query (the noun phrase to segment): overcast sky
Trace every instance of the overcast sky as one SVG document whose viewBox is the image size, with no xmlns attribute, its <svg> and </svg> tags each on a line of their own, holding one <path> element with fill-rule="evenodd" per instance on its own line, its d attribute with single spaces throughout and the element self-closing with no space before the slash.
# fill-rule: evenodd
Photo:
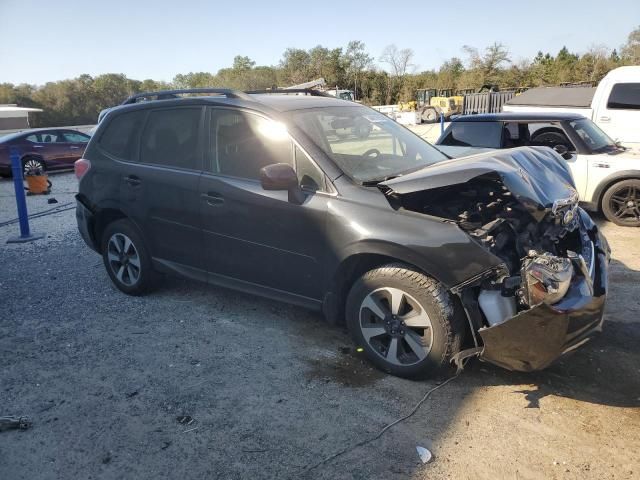
<svg viewBox="0 0 640 480">
<path fill-rule="evenodd" d="M 343 46 L 355 39 L 365 42 L 369 53 L 377 59 L 385 46 L 394 42 L 399 48 L 412 48 L 419 71 L 435 68 L 452 56 L 464 57 L 460 47 L 466 44 L 482 48 L 496 41 L 506 44 L 514 60 L 533 57 L 538 50 L 555 53 L 565 44 L 573 52 L 583 52 L 596 45 L 618 48 L 625 42 L 629 32 L 640 25 L 640 0 L 614 0 L 486 2 L 451 0 L 441 2 L 419 1 L 328 1 L 311 3 L 300 1 L 224 2 L 188 0 L 175 1 L 119 0 L 94 1 L 64 0 L 0 0 L 0 82 L 41 84 L 82 74 L 121 73 L 136 79 L 170 80 L 178 73 L 197 71 L 215 72 L 220 68 L 230 66 L 235 55 L 246 55 L 261 65 L 276 65 L 287 47 L 310 48 L 319 44 L 331 48 Z"/>
</svg>

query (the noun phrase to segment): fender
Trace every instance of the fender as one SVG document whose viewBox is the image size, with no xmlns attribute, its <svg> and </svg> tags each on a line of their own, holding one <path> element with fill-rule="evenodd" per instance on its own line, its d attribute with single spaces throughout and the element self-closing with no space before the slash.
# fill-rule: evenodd
<svg viewBox="0 0 640 480">
<path fill-rule="evenodd" d="M 469 238 L 469 244 L 453 244 L 448 247 L 457 251 L 457 255 L 471 254 L 474 258 L 469 264 L 470 268 L 461 275 L 462 272 L 454 272 L 447 261 L 442 262 L 442 258 L 427 254 L 414 246 L 408 246 L 380 239 L 365 239 L 349 245 L 339 253 L 338 263 L 341 264 L 350 257 L 363 254 L 378 255 L 392 258 L 397 261 L 409 264 L 418 268 L 425 273 L 444 285 L 447 289 L 451 288 L 483 271 L 502 263 L 502 261 Z M 484 252 L 484 256 L 478 254 Z"/>
</svg>

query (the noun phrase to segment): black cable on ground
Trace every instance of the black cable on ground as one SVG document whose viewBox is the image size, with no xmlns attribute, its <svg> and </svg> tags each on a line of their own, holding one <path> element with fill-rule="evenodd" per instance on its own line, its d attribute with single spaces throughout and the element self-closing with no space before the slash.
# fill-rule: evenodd
<svg viewBox="0 0 640 480">
<path fill-rule="evenodd" d="M 394 426 L 408 419 L 415 414 L 420 407 L 430 396 L 435 391 L 444 386 L 458 377 L 461 370 L 459 370 L 455 375 L 427 391 L 420 401 L 419 401 L 409 413 L 385 426 L 379 433 L 372 437 L 347 447 L 321 460 L 315 464 L 305 469 L 303 473 L 308 472 L 349 452 L 373 442 L 378 439 L 387 431 Z"/>
<path fill-rule="evenodd" d="M 75 202 L 69 202 L 67 203 L 58 205 L 55 207 L 38 212 L 35 213 L 28 216 L 29 219 L 38 218 L 49 215 L 70 210 L 75 208 L 75 205 L 68 207 Z M 21 220 L 19 218 L 16 218 L 0 223 L 0 227 L 1 227 L 17 223 Z M 66 206 L 68 208 L 62 208 Z"/>
</svg>

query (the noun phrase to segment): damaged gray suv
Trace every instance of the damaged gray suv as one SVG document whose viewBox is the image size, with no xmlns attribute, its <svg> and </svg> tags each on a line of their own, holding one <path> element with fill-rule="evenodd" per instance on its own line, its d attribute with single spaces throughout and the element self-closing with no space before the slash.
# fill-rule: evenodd
<svg viewBox="0 0 640 480">
<path fill-rule="evenodd" d="M 521 147 L 452 160 L 396 122 L 369 108 L 308 90 L 245 92 L 223 89 L 194 89 L 138 94 L 106 112 L 75 170 L 80 182 L 77 204 L 77 224 L 86 243 L 103 257 L 105 268 L 114 284 L 125 293 L 137 295 L 153 289 L 161 273 L 172 273 L 321 310 L 331 323 L 345 323 L 357 344 L 380 369 L 402 377 L 430 376 L 454 360 L 474 356 L 511 370 L 529 371 L 544 368 L 601 329 L 607 286 L 609 246 L 587 213 L 578 207 L 577 193 L 564 159 L 547 147 Z"/>
</svg>

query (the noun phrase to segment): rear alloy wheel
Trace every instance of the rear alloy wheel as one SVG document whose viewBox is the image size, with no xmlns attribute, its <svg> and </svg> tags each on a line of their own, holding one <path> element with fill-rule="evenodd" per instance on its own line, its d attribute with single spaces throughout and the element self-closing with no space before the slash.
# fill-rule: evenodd
<svg viewBox="0 0 640 480">
<path fill-rule="evenodd" d="M 382 370 L 403 377 L 412 377 L 433 375 L 447 365 L 451 356 L 459 351 L 464 333 L 464 322 L 446 290 L 435 280 L 406 266 L 394 264 L 369 271 L 353 285 L 347 303 L 347 321 L 349 329 L 356 343 L 363 347 L 369 359 Z"/>
<path fill-rule="evenodd" d="M 119 290 L 131 295 L 138 295 L 148 292 L 156 285 L 156 273 L 153 269 L 150 257 L 147 252 L 143 241 L 136 228 L 127 220 L 122 219 L 109 224 L 104 233 L 102 247 L 103 262 L 112 281 Z"/>
<path fill-rule="evenodd" d="M 617 225 L 623 226 L 636 227 L 640 226 L 640 180 L 634 179 L 619 182 L 610 187 L 604 194 L 602 202 L 602 210 L 606 218 Z"/>
<path fill-rule="evenodd" d="M 23 160 L 23 176 L 39 174 L 43 173 L 46 169 L 44 162 L 40 159 L 35 157 L 29 157 Z"/>
</svg>

